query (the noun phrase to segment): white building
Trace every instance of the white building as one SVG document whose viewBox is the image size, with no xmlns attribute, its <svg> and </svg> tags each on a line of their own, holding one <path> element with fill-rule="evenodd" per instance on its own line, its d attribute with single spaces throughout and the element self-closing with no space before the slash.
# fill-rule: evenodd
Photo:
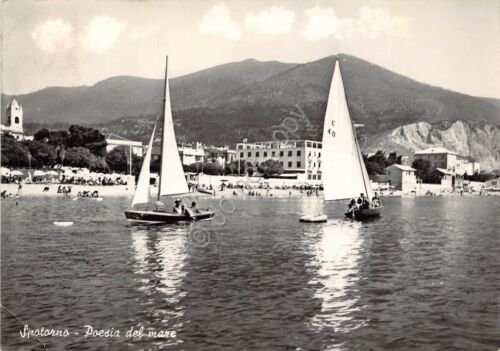
<svg viewBox="0 0 500 351">
<path fill-rule="evenodd" d="M 480 162 L 471 161 L 469 157 L 461 156 L 456 153 L 441 147 L 432 147 L 415 153 L 415 159 L 423 159 L 428 160 L 431 164 L 432 168 L 436 169 L 439 168 L 451 171 L 454 175 L 458 175 L 462 176 L 466 173 L 472 175 L 480 171 Z"/>
<path fill-rule="evenodd" d="M 109 152 L 117 147 L 122 147 L 122 146 L 127 148 L 135 155 L 142 157 L 143 153 L 143 146 L 141 142 L 137 141 L 132 141 L 118 136 L 111 133 L 106 140 L 107 144 L 106 151 Z"/>
<path fill-rule="evenodd" d="M 223 167 L 228 164 L 236 160 L 235 151 L 230 149 L 226 146 L 221 147 L 219 146 L 211 146 L 209 147 L 205 147 L 205 156 L 206 160 L 216 163 Z"/>
<path fill-rule="evenodd" d="M 311 180 L 321 181 L 321 159 L 322 143 L 317 141 L 307 140 L 292 140 L 285 142 L 270 141 L 249 143 L 245 142 L 236 144 L 236 160 L 248 162 L 257 167 L 260 163 L 270 159 L 279 161 L 284 170 L 283 175 L 306 181 Z"/>
<path fill-rule="evenodd" d="M 6 111 L 7 122 L 6 125 L 1 124 L 1 133 L 3 134 L 7 133 L 11 134 L 14 138 L 18 140 L 22 140 L 26 139 L 23 128 L 23 109 L 21 104 L 14 98 L 13 98 L 10 104 L 7 106 Z"/>
<path fill-rule="evenodd" d="M 417 182 L 415 174 L 415 169 L 409 166 L 405 165 L 394 164 L 385 168 L 385 179 L 392 186 L 396 189 L 401 190 L 405 193 L 410 192 L 415 189 Z"/>
<path fill-rule="evenodd" d="M 200 142 L 196 142 L 192 144 L 183 144 L 178 146 L 178 150 L 181 161 L 183 165 L 189 165 L 200 162 L 203 163 L 205 160 L 205 150 L 204 145 Z"/>
</svg>

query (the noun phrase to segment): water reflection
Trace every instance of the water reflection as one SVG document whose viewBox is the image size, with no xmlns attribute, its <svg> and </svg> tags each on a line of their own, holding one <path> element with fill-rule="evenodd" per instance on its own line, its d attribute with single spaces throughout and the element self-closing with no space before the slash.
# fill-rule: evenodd
<svg viewBox="0 0 500 351">
<path fill-rule="evenodd" d="M 148 328 L 158 330 L 158 328 L 176 330 L 180 319 L 184 315 L 185 307 L 180 303 L 184 295 L 180 288 L 186 273 L 184 268 L 187 250 L 187 241 L 189 226 L 164 226 L 132 227 L 131 236 L 131 245 L 133 249 L 134 257 L 133 266 L 136 280 L 139 284 L 138 289 L 140 293 L 139 302 L 142 307 L 145 319 L 150 323 Z M 144 321 L 139 321 L 138 325 L 144 325 Z M 179 343 L 182 341 L 177 338 L 174 342 Z"/>
<path fill-rule="evenodd" d="M 315 297 L 321 300 L 321 310 L 311 319 L 311 326 L 320 330 L 326 327 L 334 328 L 336 333 L 350 330 L 359 326 L 351 321 L 350 313 L 355 309 L 355 305 L 358 299 L 358 295 L 348 291 L 348 287 L 356 283 L 359 278 L 358 271 L 358 264 L 360 244 L 360 232 L 361 224 L 356 222 L 336 221 L 330 220 L 320 228 L 320 236 L 316 245 L 317 269 L 314 280 L 309 283 L 317 286 Z M 310 226 L 311 232 L 318 229 Z"/>
</svg>

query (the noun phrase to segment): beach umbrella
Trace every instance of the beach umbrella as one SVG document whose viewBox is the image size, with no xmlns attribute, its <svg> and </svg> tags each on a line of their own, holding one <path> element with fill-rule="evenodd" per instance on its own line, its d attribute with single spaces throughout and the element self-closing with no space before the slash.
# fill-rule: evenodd
<svg viewBox="0 0 500 351">
<path fill-rule="evenodd" d="M 13 176 L 20 176 L 24 175 L 24 173 L 20 171 L 17 170 L 11 171 L 10 175 L 11 174 Z"/>
<path fill-rule="evenodd" d="M 0 175 L 3 176 L 8 176 L 10 173 L 10 169 L 9 169 L 5 167 L 1 167 L 0 170 Z"/>
<path fill-rule="evenodd" d="M 46 173 L 40 170 L 35 170 L 33 174 L 35 176 L 44 176 Z"/>
</svg>

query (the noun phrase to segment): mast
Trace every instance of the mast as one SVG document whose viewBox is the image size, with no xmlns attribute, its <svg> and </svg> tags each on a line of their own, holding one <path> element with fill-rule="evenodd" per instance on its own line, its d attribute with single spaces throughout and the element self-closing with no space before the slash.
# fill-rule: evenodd
<svg viewBox="0 0 500 351">
<path fill-rule="evenodd" d="M 355 142 L 356 149 L 358 156 L 358 161 L 360 166 L 362 170 L 362 174 L 363 184 L 365 190 L 365 194 L 369 199 L 371 195 L 371 190 L 369 193 L 366 181 L 365 172 L 368 177 L 368 175 L 366 169 L 366 167 L 362 158 L 362 155 L 358 140 L 356 134 L 355 127 L 351 119 L 351 124 L 352 128 L 351 128 Z M 347 95 L 345 92 L 345 96 L 346 102 L 349 108 L 349 100 Z M 340 63 L 339 65 L 339 70 L 340 68 Z"/>
<path fill-rule="evenodd" d="M 353 132 L 355 142 L 358 156 L 359 164 L 360 162 L 360 167 L 363 167 L 363 162 L 362 156 L 357 138 L 354 126 L 353 126 L 352 130 Z M 365 190 L 365 194 L 368 198 L 368 195 L 369 197 L 368 190 L 366 183 L 366 180 L 363 173 L 363 183 Z M 347 99 L 347 94 L 346 96 L 346 101 Z"/>
<path fill-rule="evenodd" d="M 165 124 L 165 118 L 166 96 L 167 90 L 168 68 L 168 54 L 166 58 L 165 78 L 164 83 L 163 106 L 162 125 L 161 149 L 160 147 L 161 152 L 163 152 L 164 140 L 165 131 L 164 133 Z M 162 181 L 161 183 L 162 175 L 162 158 L 163 158 L 160 154 L 159 180 L 159 186 L 157 198 L 157 201 L 160 201 L 161 193 L 161 187 Z"/>
<path fill-rule="evenodd" d="M 362 169 L 364 163 L 360 149 L 359 143 L 357 139 L 355 128 L 351 119 L 351 128 L 355 142 L 356 149 L 358 156 L 358 160 L 359 164 Z M 362 178 L 365 191 L 365 194 L 368 198 L 369 194 L 368 193 L 368 189 L 366 184 L 366 180 L 364 174 L 363 174 Z M 345 97 L 348 108 L 350 107 L 349 100 L 349 99 L 346 92 Z M 339 71 L 340 69 L 340 62 L 339 64 Z"/>
</svg>

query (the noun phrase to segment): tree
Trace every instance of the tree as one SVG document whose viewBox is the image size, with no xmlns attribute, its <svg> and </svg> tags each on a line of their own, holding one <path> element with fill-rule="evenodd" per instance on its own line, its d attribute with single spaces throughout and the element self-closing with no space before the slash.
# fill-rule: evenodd
<svg viewBox="0 0 500 351">
<path fill-rule="evenodd" d="M 3 135 L 1 139 L 1 152 L 2 156 L 1 160 L 3 165 L 13 167 L 29 167 L 29 162 L 28 153 L 29 151 L 27 147 L 20 142 L 19 142 L 12 137 L 7 135 Z"/>
<path fill-rule="evenodd" d="M 391 152 L 387 158 L 385 163 L 385 167 L 388 167 L 394 164 L 401 164 L 401 160 L 402 156 L 400 155 L 398 156 L 396 152 Z"/>
<path fill-rule="evenodd" d="M 248 162 L 242 159 L 238 162 L 237 160 L 233 161 L 227 165 L 226 164 L 225 170 L 225 174 L 228 175 L 233 175 L 231 174 L 239 175 L 243 175 L 245 174 Z"/>
<path fill-rule="evenodd" d="M 41 141 L 35 140 L 30 141 L 26 141 L 22 143 L 28 148 L 28 149 L 32 157 L 31 160 L 31 165 L 35 167 L 49 166 L 53 166 L 56 162 L 57 155 L 54 147 L 51 145 Z"/>
<path fill-rule="evenodd" d="M 383 151 L 379 150 L 376 153 L 368 158 L 366 155 L 363 155 L 363 159 L 369 175 L 385 174 L 386 162 L 387 160 L 385 155 Z"/>
<path fill-rule="evenodd" d="M 50 138 L 51 133 L 48 129 L 44 128 L 35 133 L 34 136 L 34 140 L 39 141 L 48 142 Z"/>
<path fill-rule="evenodd" d="M 104 170 L 106 164 L 104 159 L 95 155 L 91 153 L 89 149 L 82 147 L 74 147 L 66 150 L 65 160 L 65 164 L 70 166 L 77 167 L 88 168 L 91 170 Z"/>
<path fill-rule="evenodd" d="M 469 175 L 465 174 L 464 177 L 465 180 L 473 181 L 484 182 L 494 178 L 498 176 L 493 172 L 490 173 L 476 173 L 472 175 Z"/>
<path fill-rule="evenodd" d="M 75 125 L 71 125 L 69 129 L 69 135 L 67 145 L 70 147 L 84 147 L 88 149 L 95 155 L 101 157 L 106 157 L 106 149 L 107 143 L 104 135 L 97 130 L 92 128 Z"/>
<path fill-rule="evenodd" d="M 199 162 L 196 162 L 189 165 L 184 165 L 183 167 L 185 172 L 197 173 L 201 173 L 203 170 L 205 165 L 203 163 Z"/>
<path fill-rule="evenodd" d="M 109 152 L 106 156 L 105 160 L 107 165 L 110 170 L 117 172 L 127 172 L 128 169 L 129 157 L 127 150 L 123 147 L 116 147 Z"/>
<path fill-rule="evenodd" d="M 412 166 L 416 171 L 415 173 L 417 178 L 419 178 L 424 181 L 428 178 L 432 170 L 432 168 L 431 163 L 427 160 L 418 158 L 413 161 Z"/>
<path fill-rule="evenodd" d="M 205 163 L 203 169 L 203 173 L 210 175 L 223 175 L 224 173 L 224 169 L 219 163 L 215 162 L 207 162 L 209 163 Z"/>
<path fill-rule="evenodd" d="M 130 169 L 130 148 L 123 146 L 112 149 L 106 156 L 104 160 L 105 160 L 105 166 L 114 172 L 118 172 L 129 173 Z M 139 174 L 141 168 L 142 162 L 142 158 L 132 153 L 132 174 Z"/>
<path fill-rule="evenodd" d="M 269 159 L 259 164 L 257 168 L 259 172 L 259 173 L 263 174 L 265 178 L 271 177 L 271 176 L 275 175 L 279 175 L 283 173 L 283 167 L 278 160 Z"/>
</svg>

